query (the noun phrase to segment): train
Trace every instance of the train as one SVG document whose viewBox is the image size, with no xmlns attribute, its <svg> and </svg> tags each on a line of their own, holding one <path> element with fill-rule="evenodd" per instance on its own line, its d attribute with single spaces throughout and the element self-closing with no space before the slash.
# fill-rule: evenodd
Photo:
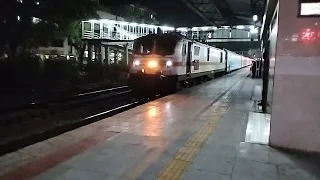
<svg viewBox="0 0 320 180">
<path fill-rule="evenodd" d="M 187 38 L 181 35 L 172 33 L 167 33 L 165 34 L 151 34 L 135 39 L 133 45 L 132 60 L 129 72 L 129 85 L 134 92 L 142 93 L 145 95 L 152 93 L 171 92 L 176 92 L 182 89 L 183 86 L 188 86 L 196 84 L 202 81 L 210 80 L 211 79 L 218 75 L 226 74 L 244 67 L 251 65 L 253 60 L 247 57 L 242 56 L 226 49 L 221 49 L 193 40 Z"/>
</svg>

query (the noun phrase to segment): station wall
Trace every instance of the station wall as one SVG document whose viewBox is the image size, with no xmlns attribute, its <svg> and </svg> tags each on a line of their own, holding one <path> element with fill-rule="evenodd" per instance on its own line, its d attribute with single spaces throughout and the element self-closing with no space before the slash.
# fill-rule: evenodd
<svg viewBox="0 0 320 180">
<path fill-rule="evenodd" d="M 298 17 L 299 9 L 299 0 L 294 0 L 290 1 L 284 0 L 279 0 L 279 13 L 278 36 L 276 41 L 274 83 L 271 118 L 270 139 L 270 145 L 280 147 L 293 149 L 312 152 L 320 152 L 320 112 L 319 107 L 320 95 L 319 91 L 320 87 L 320 71 L 319 30 L 318 26 L 319 17 Z"/>
</svg>

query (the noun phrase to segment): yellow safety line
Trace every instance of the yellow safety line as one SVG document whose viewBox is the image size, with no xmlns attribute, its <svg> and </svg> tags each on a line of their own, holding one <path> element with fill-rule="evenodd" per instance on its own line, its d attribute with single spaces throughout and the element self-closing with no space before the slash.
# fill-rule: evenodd
<svg viewBox="0 0 320 180">
<path fill-rule="evenodd" d="M 183 173 L 189 164 L 196 156 L 208 138 L 213 132 L 219 120 L 221 120 L 223 115 L 225 111 L 223 112 L 218 110 L 211 118 L 207 119 L 204 125 L 198 129 L 194 135 L 185 143 L 175 155 L 175 156 L 162 170 L 158 175 L 157 174 L 156 180 L 178 180 L 182 178 Z M 224 107 L 224 111 L 228 108 Z"/>
<path fill-rule="evenodd" d="M 154 180 L 180 180 L 185 170 L 188 166 L 190 162 L 192 162 L 200 150 L 207 140 L 209 136 L 213 133 L 216 127 L 218 122 L 222 119 L 223 116 L 227 111 L 231 104 L 230 100 L 226 100 L 224 97 L 229 93 L 227 93 L 214 104 L 215 108 L 212 113 L 215 114 L 207 119 L 204 125 L 197 130 L 192 136 L 180 149 L 175 155 L 173 159 L 169 161 L 169 162 L 160 172 Z M 245 75 L 239 82 L 235 84 L 235 87 L 246 77 Z"/>
</svg>

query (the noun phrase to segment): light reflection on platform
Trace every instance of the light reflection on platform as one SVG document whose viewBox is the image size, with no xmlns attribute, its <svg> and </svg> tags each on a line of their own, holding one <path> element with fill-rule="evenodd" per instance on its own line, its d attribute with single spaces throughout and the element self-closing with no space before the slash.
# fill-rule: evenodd
<svg viewBox="0 0 320 180">
<path fill-rule="evenodd" d="M 257 113 L 253 112 L 249 112 L 248 121 L 246 132 L 245 142 L 263 144 L 267 144 L 269 143 L 270 127 L 270 114 Z"/>
</svg>

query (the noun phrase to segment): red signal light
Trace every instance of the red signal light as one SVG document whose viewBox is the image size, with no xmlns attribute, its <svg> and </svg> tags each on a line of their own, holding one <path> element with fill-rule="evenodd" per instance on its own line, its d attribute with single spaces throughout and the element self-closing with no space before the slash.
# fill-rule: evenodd
<svg viewBox="0 0 320 180">
<path fill-rule="evenodd" d="M 317 33 L 314 31 L 310 29 L 305 29 L 301 34 L 301 40 L 305 42 L 308 42 L 315 41 L 317 37 Z"/>
</svg>

